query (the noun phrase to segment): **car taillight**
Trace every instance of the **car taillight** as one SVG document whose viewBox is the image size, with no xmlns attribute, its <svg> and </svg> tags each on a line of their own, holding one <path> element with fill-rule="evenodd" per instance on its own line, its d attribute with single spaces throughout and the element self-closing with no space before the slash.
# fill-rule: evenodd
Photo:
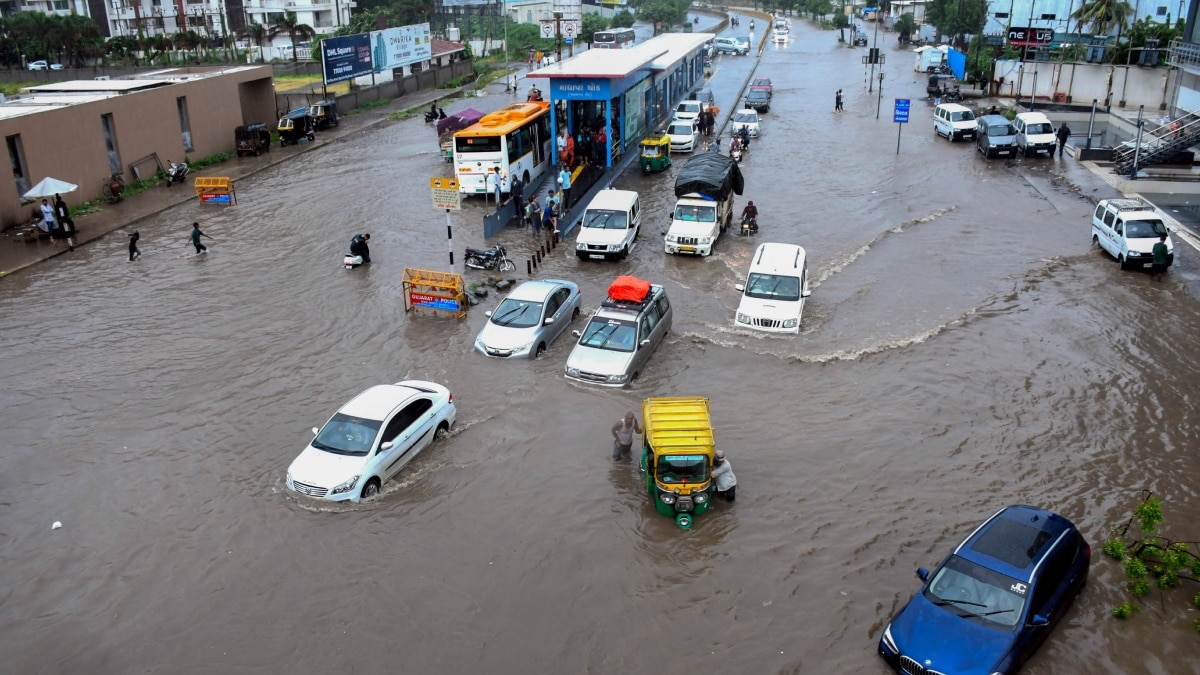
<svg viewBox="0 0 1200 675">
<path fill-rule="evenodd" d="M 448 401 L 449 403 L 453 403 L 453 396 L 452 391 L 449 395 Z"/>
</svg>

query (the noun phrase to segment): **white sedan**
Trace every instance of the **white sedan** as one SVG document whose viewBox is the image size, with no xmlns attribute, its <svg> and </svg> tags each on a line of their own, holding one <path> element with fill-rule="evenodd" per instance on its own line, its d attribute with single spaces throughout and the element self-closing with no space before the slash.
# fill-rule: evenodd
<svg viewBox="0 0 1200 675">
<path fill-rule="evenodd" d="M 538 358 L 580 313 L 580 293 L 577 284 L 566 280 L 548 279 L 526 281 L 511 292 L 494 311 L 487 312 L 488 321 L 478 335 L 475 344 L 475 350 L 488 356 L 503 358 Z"/>
<path fill-rule="evenodd" d="M 377 495 L 384 484 L 434 440 L 447 433 L 455 421 L 456 411 L 451 392 L 445 387 L 436 383 L 413 380 L 371 387 L 350 400 L 321 429 L 313 428 L 315 437 L 287 470 L 286 486 L 293 491 L 312 497 L 333 501 L 360 501 Z"/>
<path fill-rule="evenodd" d="M 28 70 L 63 70 L 65 67 L 58 63 L 49 63 L 45 60 L 38 60 L 27 63 Z"/>
<path fill-rule="evenodd" d="M 693 120 L 685 119 L 674 119 L 667 129 L 667 133 L 670 139 L 670 152 L 691 152 L 695 149 L 698 136 L 698 131 Z"/>
<path fill-rule="evenodd" d="M 755 110 L 748 108 L 744 108 L 733 113 L 730 120 L 733 132 L 737 133 L 743 128 L 748 128 L 751 137 L 759 137 L 759 114 Z"/>
</svg>

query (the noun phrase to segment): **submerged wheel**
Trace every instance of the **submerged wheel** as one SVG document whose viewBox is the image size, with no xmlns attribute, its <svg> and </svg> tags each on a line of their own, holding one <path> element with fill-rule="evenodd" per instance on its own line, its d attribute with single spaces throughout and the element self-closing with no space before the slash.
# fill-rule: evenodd
<svg viewBox="0 0 1200 675">
<path fill-rule="evenodd" d="M 441 422 L 438 426 L 434 436 L 434 440 L 439 440 L 445 438 L 449 431 L 449 425 L 445 422 Z"/>
<path fill-rule="evenodd" d="M 573 310 L 572 315 L 572 320 L 577 319 L 580 315 L 581 312 L 579 307 L 575 307 Z"/>
<path fill-rule="evenodd" d="M 364 486 L 361 493 L 361 498 L 364 500 L 370 499 L 378 495 L 380 490 L 380 484 L 379 480 L 375 478 L 371 478 Z"/>
<path fill-rule="evenodd" d="M 504 259 L 499 266 L 499 271 L 504 272 L 515 271 L 516 267 L 515 263 L 513 261 Z"/>
<path fill-rule="evenodd" d="M 546 346 L 545 343 L 539 343 L 536 349 L 534 358 L 539 358 L 543 355 L 546 350 Z"/>
</svg>

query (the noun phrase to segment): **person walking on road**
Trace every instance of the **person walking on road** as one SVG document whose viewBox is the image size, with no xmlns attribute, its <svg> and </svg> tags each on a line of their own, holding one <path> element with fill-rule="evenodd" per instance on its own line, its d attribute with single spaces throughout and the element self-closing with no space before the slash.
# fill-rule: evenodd
<svg viewBox="0 0 1200 675">
<path fill-rule="evenodd" d="M 1058 143 L 1058 152 L 1059 158 L 1063 156 L 1065 146 L 1071 134 L 1072 133 L 1064 121 L 1058 130 L 1057 129 L 1056 135 Z"/>
<path fill-rule="evenodd" d="M 735 501 L 736 489 L 737 481 L 732 469 L 730 462 L 725 458 L 725 452 L 722 450 L 716 450 L 714 457 L 714 467 L 711 473 L 713 479 L 716 483 L 716 487 L 717 495 L 723 497 L 726 501 L 731 502 Z"/>
<path fill-rule="evenodd" d="M 1165 242 L 1167 234 L 1160 234 L 1158 243 L 1155 243 L 1152 249 L 1152 280 L 1162 282 L 1167 268 L 1167 262 L 1169 254 L 1169 250 Z"/>
<path fill-rule="evenodd" d="M 613 462 L 621 459 L 623 455 L 632 456 L 633 433 L 642 434 L 643 431 L 634 413 L 630 410 L 612 427 L 613 445 Z"/>
<path fill-rule="evenodd" d="M 838 89 L 835 95 L 835 112 L 844 112 L 843 103 L 843 93 L 841 89 Z"/>
<path fill-rule="evenodd" d="M 194 222 L 192 231 L 191 232 L 191 243 L 195 246 L 197 255 L 198 254 L 207 252 L 207 247 L 201 243 L 201 237 L 206 237 L 212 240 L 210 236 L 202 232 L 198 222 Z"/>
<path fill-rule="evenodd" d="M 562 195 L 561 209 L 564 213 L 569 209 L 570 201 L 570 194 L 572 173 L 567 167 L 563 167 L 560 171 L 558 178 Z"/>
<path fill-rule="evenodd" d="M 141 254 L 138 248 L 137 243 L 140 238 L 140 232 L 136 231 L 129 235 L 129 261 L 131 262 L 139 258 Z"/>
</svg>

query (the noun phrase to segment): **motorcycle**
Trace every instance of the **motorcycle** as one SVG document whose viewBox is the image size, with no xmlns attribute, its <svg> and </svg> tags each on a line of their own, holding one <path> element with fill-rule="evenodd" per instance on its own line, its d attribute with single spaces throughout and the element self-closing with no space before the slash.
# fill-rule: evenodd
<svg viewBox="0 0 1200 675">
<path fill-rule="evenodd" d="M 742 218 L 740 232 L 742 236 L 748 236 L 758 234 L 758 227 L 756 218 L 747 216 Z"/>
<path fill-rule="evenodd" d="M 740 163 L 743 156 L 743 147 L 740 138 L 735 136 L 730 144 L 729 155 L 735 162 Z"/>
<path fill-rule="evenodd" d="M 531 87 L 527 96 L 527 102 L 538 102 L 543 101 L 543 96 L 539 89 L 535 87 Z"/>
<path fill-rule="evenodd" d="M 168 160 L 167 183 L 168 188 L 174 183 L 183 183 L 187 176 L 190 169 L 186 162 L 178 164 Z"/>
<path fill-rule="evenodd" d="M 431 110 L 424 113 L 424 120 L 426 124 L 431 124 L 444 117 L 444 112 L 443 114 L 440 109 L 436 111 Z"/>
<path fill-rule="evenodd" d="M 752 19 L 749 23 L 749 30 L 753 31 L 754 27 L 754 22 Z"/>
<path fill-rule="evenodd" d="M 507 258 L 507 250 L 502 246 L 497 245 L 487 249 L 466 248 L 464 262 L 467 267 L 484 270 L 498 270 L 502 272 L 513 271 L 517 268 L 515 263 Z"/>
<path fill-rule="evenodd" d="M 961 92 L 960 87 L 956 86 L 953 88 L 948 90 L 944 90 L 940 99 L 945 102 L 960 102 L 964 100 Z"/>
<path fill-rule="evenodd" d="M 363 259 L 361 255 L 356 255 L 352 253 L 347 253 L 344 258 L 343 262 L 345 269 L 352 269 L 361 266 L 363 263 Z"/>
</svg>

